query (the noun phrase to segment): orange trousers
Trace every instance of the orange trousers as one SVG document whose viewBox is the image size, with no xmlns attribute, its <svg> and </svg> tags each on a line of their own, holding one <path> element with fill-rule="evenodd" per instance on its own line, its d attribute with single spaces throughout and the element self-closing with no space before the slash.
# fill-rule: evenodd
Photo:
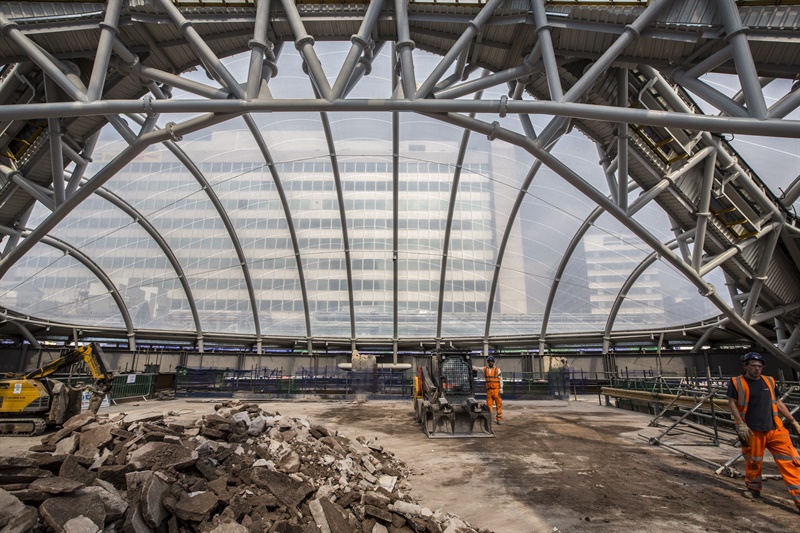
<svg viewBox="0 0 800 533">
<path fill-rule="evenodd" d="M 745 483 L 747 488 L 754 491 L 760 491 L 762 487 L 762 462 L 765 449 L 769 450 L 796 506 L 800 508 L 800 456 L 792 444 L 789 433 L 784 427 L 767 432 L 763 431 L 752 431 L 749 446 L 741 448 L 746 462 Z"/>
<path fill-rule="evenodd" d="M 490 412 L 491 413 L 493 409 L 493 406 L 496 402 L 497 408 L 497 421 L 502 421 L 502 398 L 501 400 L 499 389 L 487 389 L 486 394 L 487 402 L 486 402 Z"/>
</svg>

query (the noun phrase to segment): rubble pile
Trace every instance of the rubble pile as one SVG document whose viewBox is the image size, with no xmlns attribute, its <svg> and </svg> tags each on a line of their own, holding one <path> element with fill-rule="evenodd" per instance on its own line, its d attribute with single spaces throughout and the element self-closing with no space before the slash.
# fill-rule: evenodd
<svg viewBox="0 0 800 533">
<path fill-rule="evenodd" d="M 211 532 L 216 533 L 274 532 L 279 533 L 486 533 L 449 514 L 431 510 L 415 502 L 410 495 L 406 466 L 374 441 L 361 437 L 352 439 L 323 426 L 261 410 L 259 406 L 234 400 L 215 406 L 215 412 L 187 426 L 168 422 L 162 414 L 132 420 L 124 414 L 111 418 L 86 412 L 72 418 L 57 432 L 47 435 L 23 457 L 0 457 L 0 533 L 60 531 L 71 533 Z"/>
</svg>

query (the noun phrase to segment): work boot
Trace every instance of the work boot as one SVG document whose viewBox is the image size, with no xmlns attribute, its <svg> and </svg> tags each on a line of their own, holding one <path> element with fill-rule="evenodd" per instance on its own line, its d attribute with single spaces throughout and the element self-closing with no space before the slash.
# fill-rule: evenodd
<svg viewBox="0 0 800 533">
<path fill-rule="evenodd" d="M 742 496 L 748 499 L 756 501 L 762 501 L 762 497 L 761 496 L 760 491 L 756 491 L 748 489 L 742 492 Z"/>
<path fill-rule="evenodd" d="M 502 425 L 502 421 L 501 420 L 497 420 L 496 423 L 496 425 Z"/>
</svg>

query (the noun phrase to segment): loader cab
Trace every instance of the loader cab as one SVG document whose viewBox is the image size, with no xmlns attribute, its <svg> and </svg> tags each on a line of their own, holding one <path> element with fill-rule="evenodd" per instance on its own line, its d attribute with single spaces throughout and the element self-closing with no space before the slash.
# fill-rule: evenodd
<svg viewBox="0 0 800 533">
<path fill-rule="evenodd" d="M 456 356 L 441 353 L 438 357 L 443 390 L 448 394 L 465 395 L 471 395 L 473 386 L 471 359 L 469 355 L 460 354 Z"/>
</svg>

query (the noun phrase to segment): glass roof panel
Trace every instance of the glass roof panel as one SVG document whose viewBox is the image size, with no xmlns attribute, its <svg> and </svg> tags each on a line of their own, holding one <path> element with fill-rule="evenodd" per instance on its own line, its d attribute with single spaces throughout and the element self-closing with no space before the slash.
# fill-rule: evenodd
<svg viewBox="0 0 800 533">
<path fill-rule="evenodd" d="M 671 266 L 662 261 L 656 261 L 639 276 L 636 283 L 627 294 L 614 325 L 614 329 L 631 330 L 655 327 L 672 327 L 698 322 L 720 313 L 707 299 L 697 297 L 698 289 Z M 719 268 L 703 278 L 718 288 L 724 288 L 724 282 Z"/>
<path fill-rule="evenodd" d="M 9 307 L 21 313 L 45 320 L 51 320 L 75 325 L 115 327 L 124 327 L 125 323 L 119 308 L 105 285 L 85 266 L 73 257 L 52 246 L 41 243 L 34 246 L 33 250 L 12 267 L 7 275 L 0 280 L 0 299 Z"/>
<path fill-rule="evenodd" d="M 483 336 L 490 304 L 494 306 L 490 335 L 537 335 L 558 267 L 574 235 L 596 206 L 546 166 L 535 173 L 514 220 L 509 219 L 536 159 L 522 149 L 472 132 L 460 169 L 458 156 L 464 137 L 462 128 L 422 115 L 399 115 L 399 152 L 394 156 L 392 113 L 340 113 L 324 117 L 311 113 L 264 113 L 251 116 L 264 142 L 262 147 L 241 117 L 186 137 L 172 146 L 152 146 L 106 185 L 147 218 L 177 258 L 191 288 L 188 295 L 166 253 L 130 215 L 100 199 L 85 202 L 51 233 L 82 249 L 109 275 L 126 303 L 135 328 L 194 329 L 191 302 L 196 304 L 203 331 L 270 335 L 351 337 L 346 248 L 349 252 L 357 337 L 431 337 L 437 334 L 439 291 L 443 289 L 441 336 Z M 620 287 L 650 250 L 612 217 L 603 214 L 576 248 L 558 284 L 547 333 L 602 331 Z M 621 308 L 615 327 L 625 329 L 677 324 L 718 314 L 679 273 L 659 260 L 642 275 Z M 9 294 L 69 283 L 79 289 L 56 291 L 47 317 L 81 306 L 87 297 L 108 310 L 108 299 L 73 260 L 54 260 L 58 253 L 38 245 L 44 264 L 31 259 L 18 263 L 0 286 Z M 550 152 L 590 184 L 607 195 L 608 187 L 594 142 L 575 130 L 558 139 Z M 268 83 L 275 98 L 314 98 L 299 52 L 285 45 L 279 63 L 280 75 Z M 374 60 L 371 73 L 353 87 L 351 98 L 388 98 L 391 93 L 391 53 L 385 48 Z M 800 172 L 796 138 L 768 149 L 780 168 L 780 182 L 769 186 L 786 187 Z M 673 238 L 667 217 L 654 201 L 634 217 L 664 243 Z M 112 128 L 105 128 L 87 177 L 128 146 Z M 316 47 L 332 85 L 349 43 L 328 43 Z M 415 50 L 415 67 L 420 84 L 441 58 Z M 517 116 L 477 116 L 521 134 L 522 126 Z M 766 148 L 742 137 L 735 140 L 757 165 Z M 249 53 L 225 60 L 238 79 L 245 80 Z M 451 233 L 446 242 L 447 216 L 456 172 L 458 176 Z M 489 299 L 496 264 L 501 265 L 494 301 Z M 339 170 L 344 205 L 340 207 L 333 170 Z M 257 329 L 247 285 L 250 276 L 259 323 Z M 551 117 L 533 116 L 537 134 L 542 131 Z M 39 207 L 31 218 L 32 227 L 49 213 Z M 440 287 L 445 241 L 448 245 L 444 286 Z M 484 98 L 500 99 L 504 87 L 485 92 Z M 399 172 L 396 228 L 394 170 Z M 76 272 L 74 282 L 58 280 L 53 276 Z M 331 124 L 332 148 L 324 132 L 326 120 Z M 394 328 L 394 290 L 398 291 L 396 332 Z M 290 227 L 294 227 L 300 264 L 294 248 Z M 507 232 L 509 238 L 501 258 L 501 245 Z M 197 72 L 199 82 L 215 84 Z"/>
</svg>

